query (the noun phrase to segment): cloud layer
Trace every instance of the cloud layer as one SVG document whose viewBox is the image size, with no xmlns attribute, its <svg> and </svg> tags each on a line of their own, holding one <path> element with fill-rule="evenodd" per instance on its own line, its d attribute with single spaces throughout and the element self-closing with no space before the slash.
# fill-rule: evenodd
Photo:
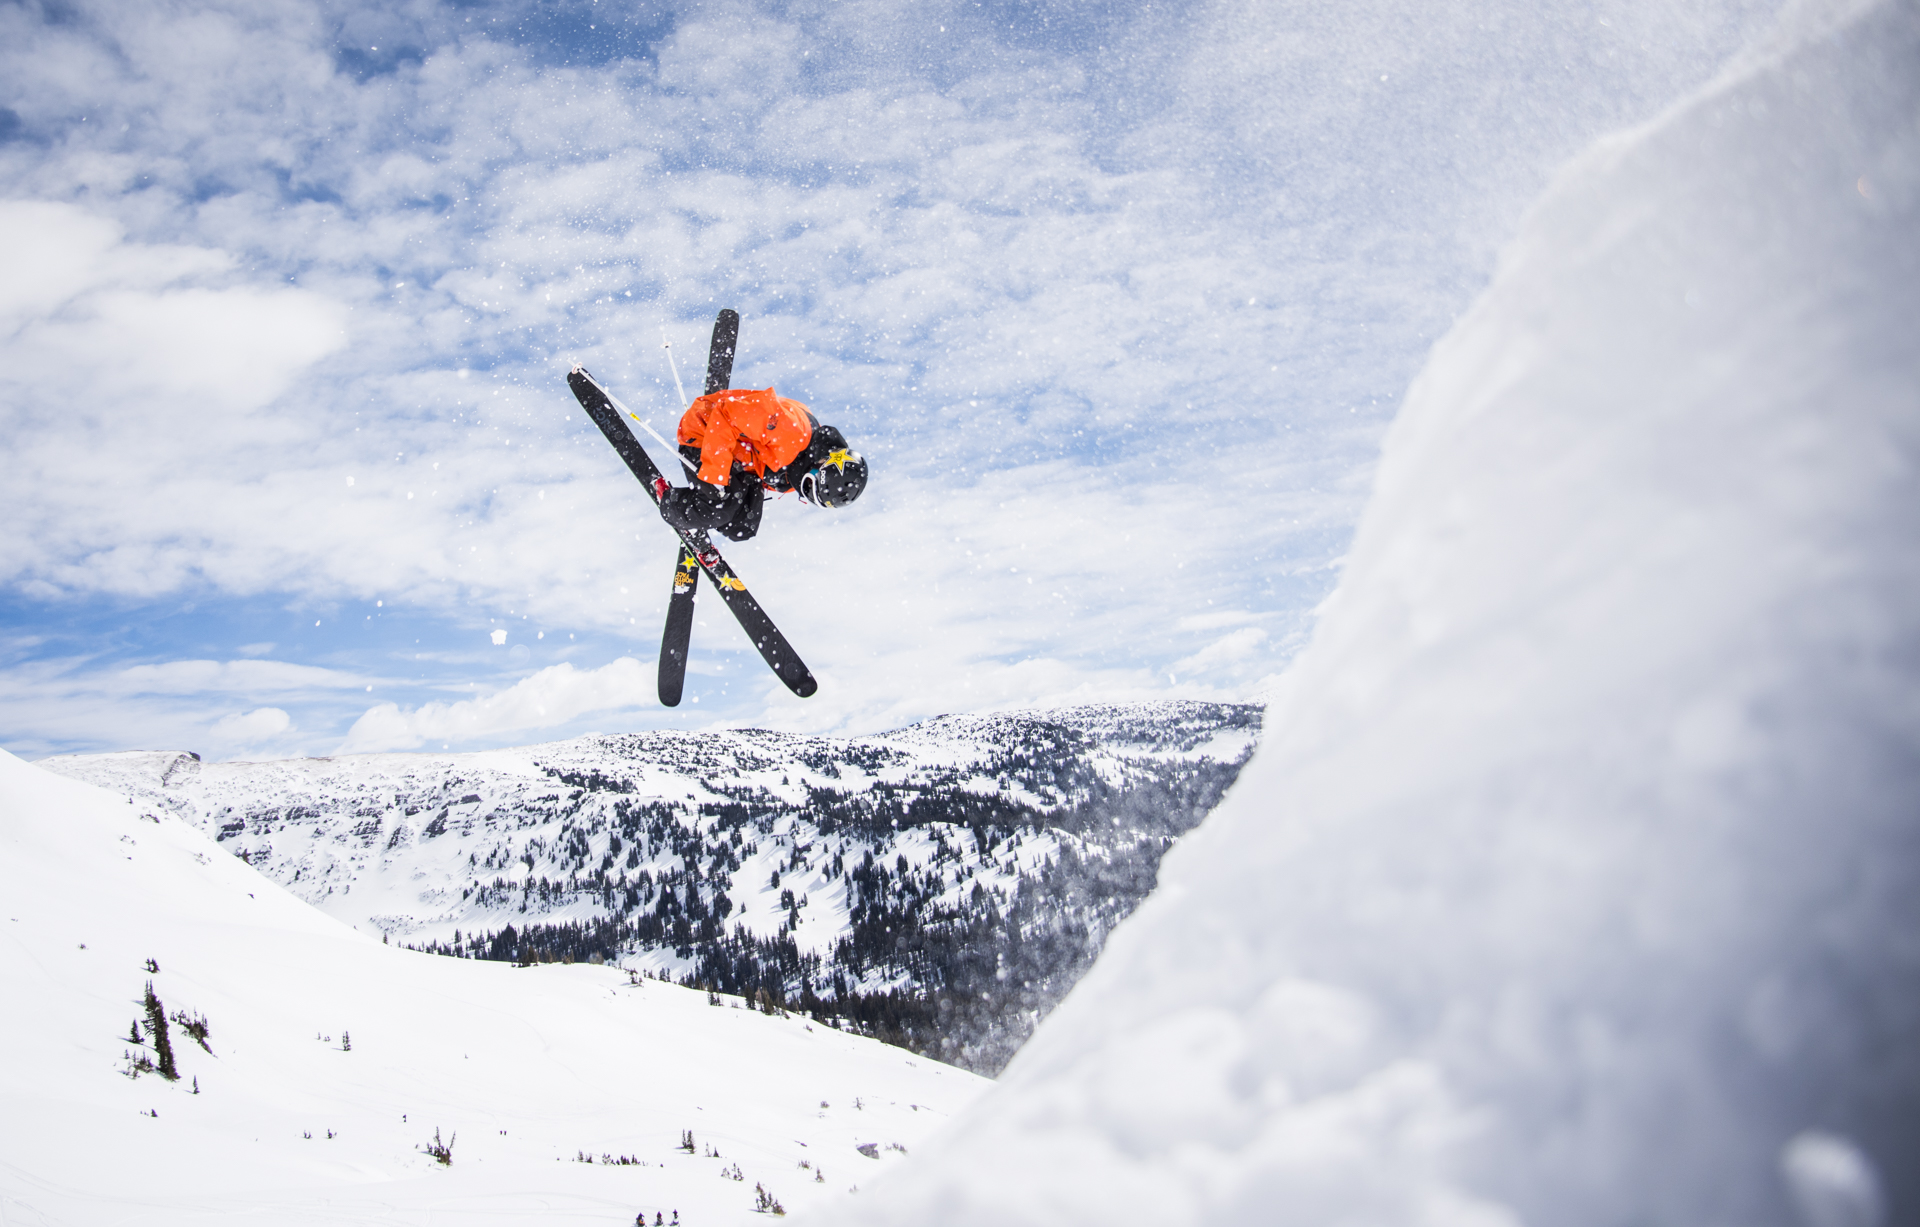
<svg viewBox="0 0 1920 1227">
<path fill-rule="evenodd" d="M 369 708 L 352 726 L 340 751 L 347 753 L 415 749 L 429 742 L 468 744 L 478 739 L 554 727 L 588 713 L 632 706 L 652 695 L 653 672 L 632 658 L 623 657 L 597 670 L 576 670 L 568 663 L 544 669 L 503 690 L 473 699 L 430 703 L 405 713 L 393 702 Z"/>
<path fill-rule="evenodd" d="M 12 6 L 0 13 L 7 290 L 0 292 L 0 411 L 16 462 L 0 508 L 26 528 L 0 547 L 0 571 L 26 638 L 54 631 L 74 603 L 262 601 L 312 612 L 323 625 L 299 639 L 237 628 L 231 647 L 273 638 L 290 658 L 411 677 L 415 708 L 561 663 L 475 653 L 502 623 L 564 631 L 581 668 L 652 655 L 671 544 L 560 381 L 578 359 L 663 427 L 674 416 L 660 333 L 694 368 L 715 306 L 745 313 L 738 380 L 800 397 L 848 432 L 877 465 L 873 494 L 832 526 L 783 510 L 740 562 L 837 695 L 804 714 L 758 680 L 704 693 L 706 716 L 867 726 L 1038 683 L 1051 692 L 1188 683 L 1233 690 L 1276 669 L 1297 646 L 1350 532 L 1380 430 L 1428 342 L 1470 298 L 1508 225 L 1557 160 L 1604 126 L 1649 114 L 1736 45 L 1753 4 L 1478 7 L 1407 15 L 1385 3 L 1310 14 L 1219 2 L 1163 11 L 867 5 L 674 7 L 607 23 L 590 4 L 362 7 L 286 3 Z M 1035 554 L 1073 585 L 1043 601 L 989 569 Z M 421 642 L 370 650 L 334 632 L 403 613 Z M 1232 645 L 1190 621 L 1210 600 L 1254 620 Z M 297 721 L 320 750 L 360 713 Z M 183 651 L 158 634 L 124 649 L 151 662 Z M 829 581 L 796 560 L 841 550 Z M 6 735 L 37 746 L 36 716 Z"/>
</svg>

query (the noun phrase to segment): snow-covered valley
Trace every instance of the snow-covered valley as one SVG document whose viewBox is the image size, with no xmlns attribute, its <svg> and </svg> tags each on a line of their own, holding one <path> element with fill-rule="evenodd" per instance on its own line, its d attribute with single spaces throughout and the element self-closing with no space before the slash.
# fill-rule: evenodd
<svg viewBox="0 0 1920 1227">
<path fill-rule="evenodd" d="M 841 740 L 753 731 L 635 734 L 469 754 L 370 755 L 254 763 L 204 763 L 186 753 L 131 753 L 46 759 L 39 766 L 124 794 L 140 812 L 175 815 L 327 915 L 399 944 L 515 962 L 605 962 L 796 1005 L 992 1073 L 1090 962 L 1106 935 L 1149 891 L 1161 853 L 1215 805 L 1253 748 L 1259 725 L 1258 707 L 1169 702 L 942 718 L 879 736 Z"/>
<path fill-rule="evenodd" d="M 764 1204 L 757 1189 L 794 1211 L 861 1184 L 897 1161 L 987 1085 L 978 1076 L 804 1019 L 742 1008 L 739 1002 L 594 965 L 516 967 L 402 951 L 311 909 L 176 817 L 0 754 L 0 981 L 8 986 L 0 1042 L 10 1054 L 0 1126 L 0 1223 L 14 1224 L 201 1223 L 234 1219 L 278 1223 L 556 1222 L 724 1224 L 749 1221 Z M 144 997 L 149 984 L 166 1017 L 177 1082 L 138 1068 L 160 1059 Z M 444 1166 L 428 1153 L 437 1137 L 451 1151 Z"/>
</svg>

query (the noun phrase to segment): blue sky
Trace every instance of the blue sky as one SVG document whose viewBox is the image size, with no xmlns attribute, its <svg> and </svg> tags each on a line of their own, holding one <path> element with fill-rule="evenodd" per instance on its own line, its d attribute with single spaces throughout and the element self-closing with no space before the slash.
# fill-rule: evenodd
<svg viewBox="0 0 1920 1227">
<path fill-rule="evenodd" d="M 1297 652 L 1336 576 L 1382 432 L 1428 348 L 1487 280 L 1504 237 L 1556 166 L 1599 134 L 1652 115 L 1749 37 L 1768 8 L 1756 3 L 1192 5 L 500 3 L 11 3 L 0 10 L 0 406 L 9 451 L 0 564 L 0 745 L 27 756 L 91 749 L 186 748 L 217 758 L 530 742 L 586 731 L 727 724 L 867 732 L 950 710 L 1110 697 L 1251 696 Z M 766 672 L 710 592 L 703 595 L 686 705 L 659 709 L 650 681 L 674 547 L 640 492 L 566 392 L 565 369 L 579 360 L 664 432 L 676 413 L 661 340 L 670 338 L 691 383 L 718 306 L 744 314 L 736 386 L 774 386 L 844 429 L 875 465 L 871 493 L 841 515 L 776 501 L 759 539 L 727 551 L 823 682 L 813 700 L 794 700 Z"/>
</svg>

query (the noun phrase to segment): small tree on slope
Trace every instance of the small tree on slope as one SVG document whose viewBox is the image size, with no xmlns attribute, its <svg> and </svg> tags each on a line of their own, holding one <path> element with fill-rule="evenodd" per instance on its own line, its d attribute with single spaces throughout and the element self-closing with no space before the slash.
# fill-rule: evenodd
<svg viewBox="0 0 1920 1227">
<path fill-rule="evenodd" d="M 157 1070 L 161 1076 L 170 1081 L 177 1080 L 178 1074 L 170 1042 L 169 1025 L 162 1003 L 157 996 L 152 982 L 148 981 L 145 988 L 144 1005 L 148 1023 L 148 1029 L 153 1038 Z"/>
</svg>

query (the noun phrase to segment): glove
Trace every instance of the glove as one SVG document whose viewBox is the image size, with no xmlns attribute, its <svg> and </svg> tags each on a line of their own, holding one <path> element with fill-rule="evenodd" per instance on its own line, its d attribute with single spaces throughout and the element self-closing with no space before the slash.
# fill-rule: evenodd
<svg viewBox="0 0 1920 1227">
<path fill-rule="evenodd" d="M 708 487 L 703 482 L 687 487 L 670 487 L 661 498 L 660 509 L 663 520 L 676 529 L 686 531 L 717 528 L 727 517 L 723 494 Z"/>
</svg>

